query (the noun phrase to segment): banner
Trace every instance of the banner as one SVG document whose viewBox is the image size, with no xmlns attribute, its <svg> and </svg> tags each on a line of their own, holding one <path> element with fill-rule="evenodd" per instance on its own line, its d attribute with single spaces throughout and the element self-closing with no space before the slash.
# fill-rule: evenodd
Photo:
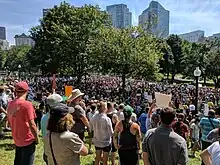
<svg viewBox="0 0 220 165">
<path fill-rule="evenodd" d="M 72 93 L 73 87 L 74 86 L 65 86 L 65 96 L 69 97 Z"/>
</svg>

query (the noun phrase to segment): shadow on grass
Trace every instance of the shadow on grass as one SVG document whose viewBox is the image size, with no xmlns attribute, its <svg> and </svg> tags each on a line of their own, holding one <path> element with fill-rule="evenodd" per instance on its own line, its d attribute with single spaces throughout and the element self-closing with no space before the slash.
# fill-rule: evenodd
<svg viewBox="0 0 220 165">
<path fill-rule="evenodd" d="M 4 140 L 12 140 L 13 139 L 12 136 L 8 135 L 6 135 L 1 139 Z"/>
<path fill-rule="evenodd" d="M 86 163 L 85 165 L 94 165 L 94 162 L 90 163 Z"/>
<path fill-rule="evenodd" d="M 3 143 L 5 144 L 0 144 L 0 150 L 2 148 L 7 151 L 11 151 L 15 149 L 15 145 L 10 143 Z"/>
</svg>

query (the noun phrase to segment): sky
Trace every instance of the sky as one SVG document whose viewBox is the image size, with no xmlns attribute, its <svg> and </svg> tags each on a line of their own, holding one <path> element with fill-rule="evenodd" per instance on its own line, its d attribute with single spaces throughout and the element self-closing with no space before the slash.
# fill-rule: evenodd
<svg viewBox="0 0 220 165">
<path fill-rule="evenodd" d="M 158 0 L 159 3 L 166 9 L 170 11 L 170 34 L 180 34 L 196 30 L 204 30 L 207 37 L 215 33 L 220 33 L 220 0 Z M 59 5 L 63 0 L 0 0 L 0 26 L 6 27 L 7 35 L 7 39 L 11 45 L 15 43 L 14 38 L 16 34 L 26 33 L 27 35 L 30 28 L 39 24 L 39 20 L 42 16 L 42 8 L 51 8 L 55 5 Z M 148 7 L 151 0 L 67 0 L 65 1 L 75 6 L 81 6 L 87 4 L 99 5 L 102 10 L 105 10 L 107 5 L 118 4 L 127 4 L 129 9 L 132 13 L 132 21 L 133 25 L 138 25 L 138 16 Z"/>
</svg>

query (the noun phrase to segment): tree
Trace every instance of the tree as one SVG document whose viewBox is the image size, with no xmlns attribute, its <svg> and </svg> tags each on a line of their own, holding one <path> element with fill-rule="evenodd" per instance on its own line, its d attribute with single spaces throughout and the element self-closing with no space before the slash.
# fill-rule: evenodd
<svg viewBox="0 0 220 165">
<path fill-rule="evenodd" d="M 41 69 L 45 73 L 57 73 L 63 71 L 67 71 L 67 73 L 72 74 L 78 77 L 78 82 L 80 81 L 82 76 L 86 72 L 89 65 L 89 61 L 88 46 L 93 39 L 97 37 L 97 34 L 100 28 L 108 25 L 108 15 L 100 10 L 97 6 L 86 5 L 80 8 L 71 6 L 71 5 L 64 2 L 57 6 L 56 6 L 50 10 L 50 12 L 40 21 L 40 25 L 31 29 L 31 35 L 35 42 L 35 46 L 31 53 L 29 58 L 33 64 L 37 64 Z"/>
<path fill-rule="evenodd" d="M 186 75 L 188 77 L 192 78 L 194 77 L 193 72 L 194 71 L 196 67 L 198 67 L 200 68 L 202 72 L 202 76 L 204 79 L 204 84 L 206 84 L 206 72 L 208 64 L 208 59 L 210 48 L 206 43 L 192 43 L 189 49 L 190 49 L 188 53 L 185 54 L 184 59 L 184 67 L 185 65 L 184 75 Z"/>
<path fill-rule="evenodd" d="M 96 70 L 101 71 L 104 73 L 113 73 L 121 76 L 122 80 L 122 88 L 124 92 L 125 86 L 125 82 L 126 78 L 130 77 L 134 77 L 143 78 L 150 80 L 155 80 L 157 74 L 159 70 L 158 62 L 161 57 L 161 53 L 157 49 L 156 39 L 150 35 L 144 32 L 141 28 L 137 27 L 132 27 L 134 28 L 126 29 L 104 28 L 100 30 L 100 36 L 90 45 L 91 57 L 93 60 L 93 66 L 96 66 Z"/>
<path fill-rule="evenodd" d="M 0 69 L 3 69 L 4 68 L 4 64 L 6 59 L 6 51 L 5 51 L 0 48 Z"/>
<path fill-rule="evenodd" d="M 220 51 L 218 50 L 216 51 L 211 51 L 209 55 L 209 62 L 207 68 L 206 75 L 207 73 L 208 78 L 212 79 L 214 83 L 216 88 L 219 88 L 220 86 Z"/>
<path fill-rule="evenodd" d="M 174 62 L 173 55 L 171 51 L 171 49 L 169 45 L 167 44 L 166 40 L 162 39 L 158 39 L 157 43 L 158 45 L 158 49 L 162 52 L 163 56 L 163 58 L 161 58 L 159 62 L 160 68 L 160 72 L 164 74 L 165 75 L 166 75 L 168 81 L 169 78 L 170 70 Z"/>
<path fill-rule="evenodd" d="M 29 69 L 34 67 L 30 67 L 30 64 L 27 58 L 27 56 L 31 48 L 31 46 L 25 45 L 21 46 L 12 47 L 10 50 L 6 51 L 5 58 L 4 67 L 8 68 L 11 71 L 18 71 L 18 65 L 20 65 L 22 66 L 21 71 L 26 72 L 31 70 Z"/>
<path fill-rule="evenodd" d="M 168 39 L 167 40 L 167 44 L 170 46 L 171 52 L 173 56 L 173 61 L 170 71 L 172 75 L 171 83 L 173 83 L 174 79 L 176 74 L 181 73 L 182 69 L 183 55 L 184 57 L 182 47 L 182 42 L 181 38 L 180 38 L 176 35 L 170 35 Z"/>
</svg>

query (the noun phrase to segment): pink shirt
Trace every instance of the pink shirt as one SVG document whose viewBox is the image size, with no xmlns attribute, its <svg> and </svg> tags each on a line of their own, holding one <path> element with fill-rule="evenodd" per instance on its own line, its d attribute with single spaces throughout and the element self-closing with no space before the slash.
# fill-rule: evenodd
<svg viewBox="0 0 220 165">
<path fill-rule="evenodd" d="M 20 147 L 29 145 L 35 141 L 35 137 L 34 136 L 31 132 L 29 125 L 29 121 L 35 119 L 36 117 L 35 111 L 31 102 L 21 99 L 18 98 L 10 102 L 7 110 L 8 114 L 8 120 L 12 130 L 12 136 L 14 140 L 15 144 L 15 145 Z"/>
</svg>

